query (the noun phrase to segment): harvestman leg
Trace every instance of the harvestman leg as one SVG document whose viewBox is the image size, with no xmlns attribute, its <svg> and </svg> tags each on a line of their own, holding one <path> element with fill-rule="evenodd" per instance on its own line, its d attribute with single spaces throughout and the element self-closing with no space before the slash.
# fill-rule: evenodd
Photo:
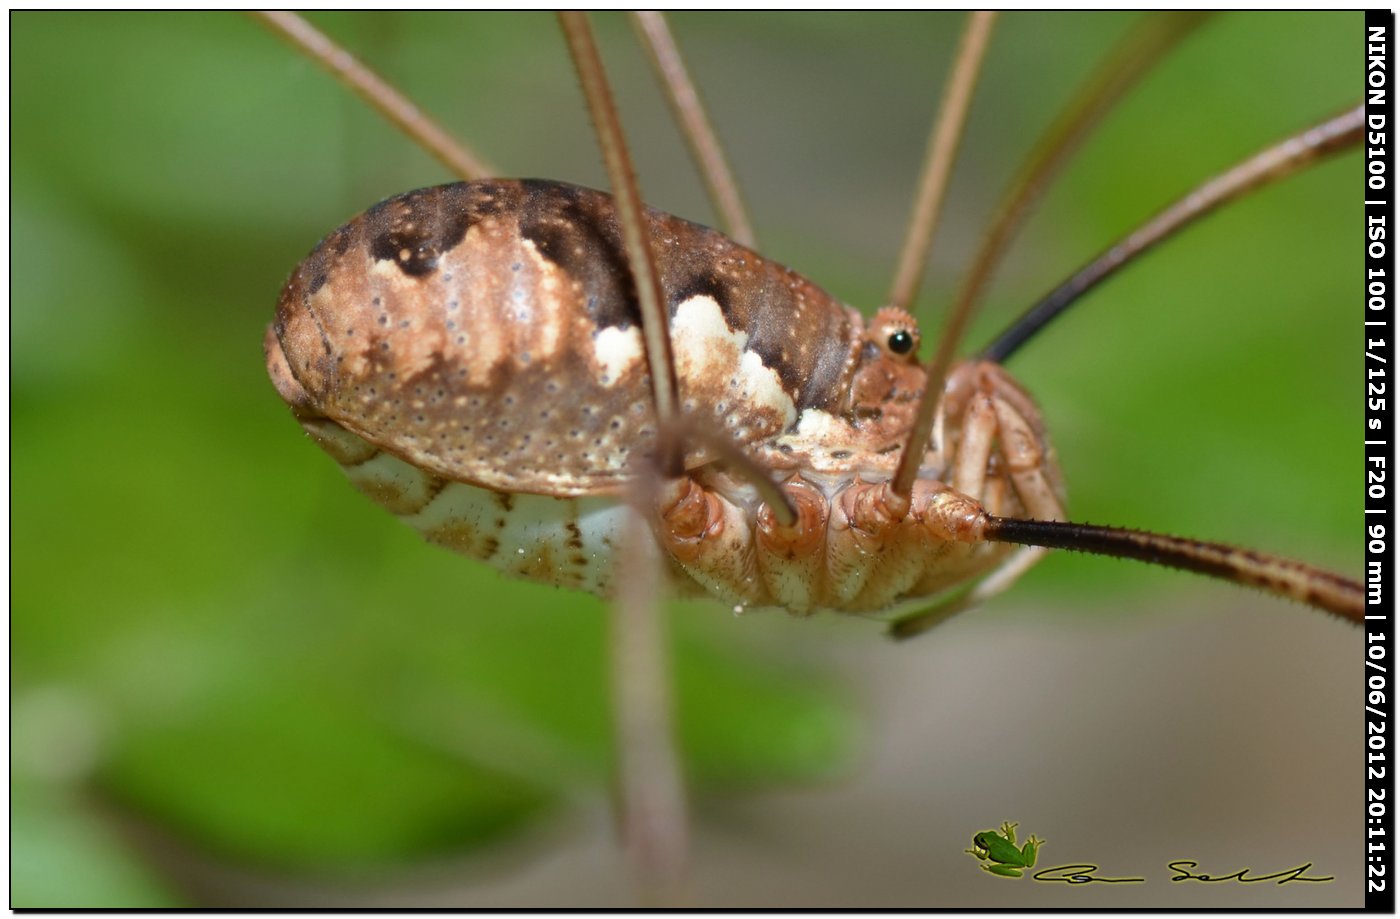
<svg viewBox="0 0 1400 919">
<path fill-rule="evenodd" d="M 1044 472 L 1046 458 L 1034 426 L 1014 402 L 1021 402 L 1019 391 L 996 383 L 970 397 L 963 416 L 962 434 L 953 463 L 953 488 L 982 502 L 988 513 L 1001 516 L 1006 499 L 1000 480 L 988 480 L 986 473 L 995 445 L 1000 444 L 1000 452 L 1016 495 L 1030 517 L 1046 520 L 1065 520 L 1064 506 Z M 1023 546 L 969 590 L 937 604 L 931 608 L 900 617 L 890 624 L 892 636 L 904 639 L 925 632 L 958 613 L 975 607 L 1005 590 L 1046 555 L 1048 549 Z"/>
</svg>

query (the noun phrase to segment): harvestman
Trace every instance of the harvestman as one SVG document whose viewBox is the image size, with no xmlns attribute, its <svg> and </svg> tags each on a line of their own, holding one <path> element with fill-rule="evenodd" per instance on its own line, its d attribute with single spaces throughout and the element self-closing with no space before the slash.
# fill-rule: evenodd
<svg viewBox="0 0 1400 919">
<path fill-rule="evenodd" d="M 1000 364 L 1052 317 L 1145 249 L 1219 204 L 1357 141 L 1360 110 L 1349 111 L 1276 144 L 1203 185 L 1071 277 L 972 361 L 952 362 L 966 319 L 1015 220 L 1062 155 L 1133 76 L 1140 52 L 1112 63 L 1044 152 L 978 261 L 927 367 L 916 359 L 919 331 L 909 312 L 927 245 L 989 20 L 974 19 L 944 117 L 930 145 L 929 169 L 892 299 L 869 323 L 806 280 L 710 229 L 642 208 L 597 56 L 575 19 L 564 19 L 618 198 L 555 182 L 491 180 L 420 190 L 381 203 L 328 236 L 289 280 L 267 340 L 270 374 L 305 428 L 346 468 L 353 482 L 431 539 L 519 576 L 607 595 L 625 513 L 617 504 L 653 462 L 661 474 L 646 503 L 673 582 L 737 605 L 869 613 L 942 597 L 961 584 L 986 578 L 967 595 L 895 624 L 907 635 L 1005 587 L 1043 552 L 1011 545 L 1068 548 L 1157 562 L 1251 584 L 1355 620 L 1361 615 L 1361 585 L 1311 566 L 1233 547 L 1128 530 L 1064 523 L 1062 479 L 1038 409 Z M 1163 51 L 1185 28 L 1140 39 Z M 476 174 L 469 158 L 451 155 L 454 168 Z"/>
<path fill-rule="evenodd" d="M 1200 20 L 1187 15 L 1141 30 L 1100 69 L 1043 141 L 1005 203 L 927 365 L 916 360 L 920 333 L 910 313 L 992 16 L 973 15 L 953 67 L 890 300 L 869 322 L 794 273 L 755 254 L 742 203 L 660 18 L 638 19 L 730 237 L 643 207 L 586 18 L 565 14 L 563 25 L 590 106 L 616 198 L 562 183 L 481 179 L 492 172 L 364 67 L 294 16 L 268 15 L 265 20 L 342 79 L 469 183 L 420 190 L 383 202 L 329 235 L 293 273 L 266 339 L 270 376 L 300 422 L 362 490 L 436 542 L 519 576 L 627 599 L 627 584 L 614 584 L 612 560 L 629 536 L 628 498 L 643 507 L 672 585 L 745 605 L 869 613 L 907 605 L 924 607 L 893 621 L 895 635 L 915 634 L 1006 587 L 1050 547 L 1146 560 L 1248 584 L 1360 622 L 1362 585 L 1306 564 L 1220 544 L 1064 521 L 1062 481 L 1038 408 L 1000 365 L 1051 318 L 1138 255 L 1213 208 L 1359 142 L 1360 110 L 1353 109 L 1287 138 L 1210 180 L 1078 271 L 971 361 L 953 362 L 964 327 L 1005 246 L 1057 169 L 1120 95 Z M 639 758 L 624 773 L 674 773 L 642 731 Z M 664 811 L 644 786 L 623 812 Z"/>
</svg>

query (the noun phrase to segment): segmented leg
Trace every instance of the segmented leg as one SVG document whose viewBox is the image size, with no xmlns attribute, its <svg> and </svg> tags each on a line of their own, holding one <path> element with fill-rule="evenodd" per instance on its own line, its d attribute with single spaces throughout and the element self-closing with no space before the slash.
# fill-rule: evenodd
<svg viewBox="0 0 1400 919">
<path fill-rule="evenodd" d="M 656 505 L 658 514 L 657 535 L 662 547 L 698 583 L 711 593 L 723 599 L 740 605 L 761 604 L 764 598 L 762 581 L 757 575 L 757 566 L 750 528 L 741 509 L 714 491 L 707 489 L 689 476 L 669 481 L 661 490 Z"/>
<path fill-rule="evenodd" d="M 914 598 L 935 596 L 973 578 L 985 578 L 974 591 L 901 623 L 900 634 L 921 630 L 1006 588 L 1045 553 L 1012 549 L 982 538 L 988 515 L 1063 520 L 1063 505 L 1053 473 L 1053 457 L 1030 400 L 995 364 L 966 364 L 954 372 L 945 401 L 959 431 L 948 466 L 953 487 L 926 475 L 916 482 L 904 514 L 888 480 L 831 481 L 793 475 L 780 487 L 795 511 L 795 519 L 787 525 L 745 484 L 744 476 L 723 471 L 722 464 L 712 464 L 668 483 L 655 504 L 657 537 L 674 561 L 708 590 L 740 606 L 780 606 L 800 615 L 821 609 L 871 613 Z"/>
<path fill-rule="evenodd" d="M 828 503 L 821 490 L 796 475 L 782 486 L 796 510 L 796 518 L 791 525 L 783 526 L 769 504 L 762 505 L 757 513 L 756 556 L 765 587 L 777 603 L 790 609 L 809 612 L 820 606 L 822 585 L 825 579 L 825 548 L 828 523 Z"/>
<path fill-rule="evenodd" d="M 962 432 L 952 463 L 955 488 L 978 499 L 989 514 L 1003 517 L 1013 507 L 1001 477 L 986 475 L 993 453 L 1003 462 L 1014 495 L 1026 515 L 1038 519 L 1065 520 L 1063 502 L 1048 474 L 1048 445 L 1028 397 L 998 368 L 988 365 L 965 365 L 954 373 L 949 389 L 960 386 L 960 375 L 973 374 L 975 387 L 964 410 Z M 1047 549 L 1022 548 L 1011 555 L 971 589 L 928 608 L 893 620 L 890 630 L 894 637 L 905 638 L 925 632 L 958 613 L 975 607 L 1008 588 L 1046 555 Z M 939 585 L 928 582 L 926 594 L 935 592 Z"/>
<path fill-rule="evenodd" d="M 1049 550 L 1033 547 L 1025 547 L 1016 552 L 968 591 L 928 609 L 892 620 L 889 632 L 893 638 L 904 639 L 924 633 L 959 613 L 973 609 L 1006 590 L 1047 554 Z"/>
</svg>

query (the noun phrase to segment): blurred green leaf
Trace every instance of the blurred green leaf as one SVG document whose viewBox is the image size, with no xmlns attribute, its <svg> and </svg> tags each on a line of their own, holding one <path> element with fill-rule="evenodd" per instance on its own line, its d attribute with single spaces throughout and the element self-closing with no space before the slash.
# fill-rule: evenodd
<svg viewBox="0 0 1400 919">
<path fill-rule="evenodd" d="M 185 905 L 169 892 L 77 796 L 41 783 L 13 778 L 10 785 L 11 879 L 9 906 L 13 909 L 61 908 L 66 909 L 160 909 Z"/>
<path fill-rule="evenodd" d="M 547 791 L 386 732 L 360 710 L 309 697 L 294 682 L 237 687 L 237 694 L 199 707 L 192 719 L 149 730 L 133 729 L 104 768 L 102 778 L 125 803 L 211 848 L 247 861 L 338 871 L 410 861 L 489 842 L 550 802 Z"/>
</svg>

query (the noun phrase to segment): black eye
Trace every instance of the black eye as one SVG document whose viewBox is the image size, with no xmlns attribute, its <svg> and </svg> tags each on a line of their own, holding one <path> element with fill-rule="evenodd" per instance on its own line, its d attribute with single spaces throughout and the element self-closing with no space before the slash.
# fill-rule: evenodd
<svg viewBox="0 0 1400 919">
<path fill-rule="evenodd" d="M 899 355 L 910 353 L 914 345 L 914 338 L 908 331 L 900 330 L 891 334 L 887 342 L 889 350 Z"/>
</svg>

